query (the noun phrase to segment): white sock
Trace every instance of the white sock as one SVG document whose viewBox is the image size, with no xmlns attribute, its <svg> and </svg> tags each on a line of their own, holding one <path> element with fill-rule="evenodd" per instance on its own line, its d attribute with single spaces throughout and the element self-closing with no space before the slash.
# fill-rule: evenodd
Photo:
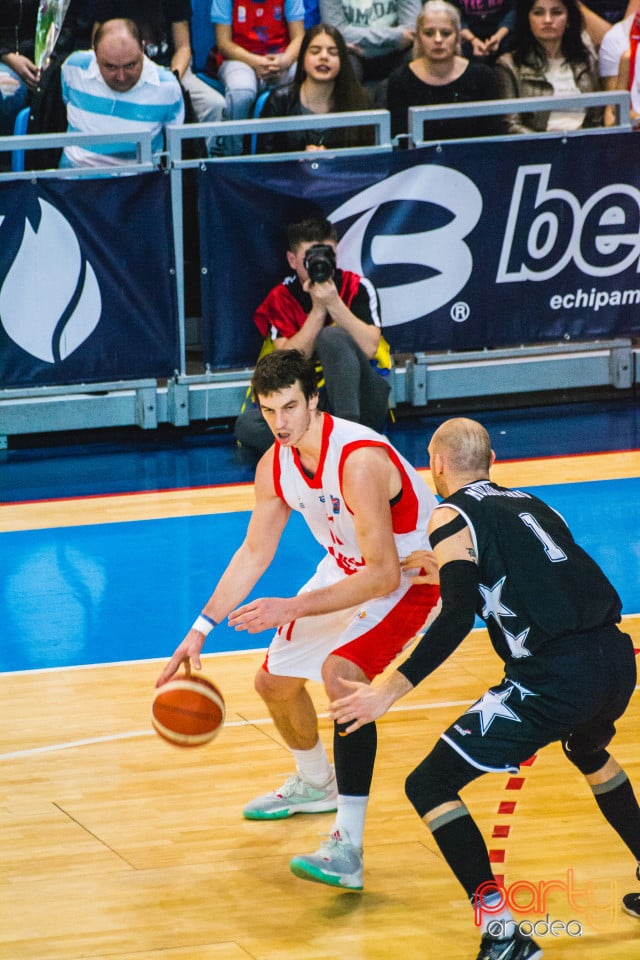
<svg viewBox="0 0 640 960">
<path fill-rule="evenodd" d="M 352 844 L 358 848 L 362 848 L 363 842 L 363 836 L 368 800 L 369 796 L 352 796 L 338 795 L 336 819 L 332 833 L 337 830 L 346 832 Z"/>
<path fill-rule="evenodd" d="M 308 781 L 315 786 L 323 786 L 334 775 L 323 745 L 319 738 L 316 744 L 311 750 L 291 750 L 292 754 L 295 760 L 298 773 Z"/>
<path fill-rule="evenodd" d="M 507 938 L 513 936 L 515 929 L 515 921 L 509 909 L 506 905 L 498 909 L 494 912 L 490 909 L 482 910 L 480 928 L 482 933 L 488 933 L 498 939 Z M 483 897 L 483 902 L 487 908 L 497 907 L 503 899 L 502 895 L 497 892 Z"/>
</svg>

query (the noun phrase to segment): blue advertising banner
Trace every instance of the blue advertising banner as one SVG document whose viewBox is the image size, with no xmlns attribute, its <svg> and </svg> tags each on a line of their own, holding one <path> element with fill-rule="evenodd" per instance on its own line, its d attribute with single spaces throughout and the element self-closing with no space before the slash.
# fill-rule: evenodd
<svg viewBox="0 0 640 960">
<path fill-rule="evenodd" d="M 0 183 L 0 388 L 68 384 L 150 377 L 170 376 L 179 364 L 178 318 L 169 183 L 165 175 L 155 173 L 106 179 Z"/>
<path fill-rule="evenodd" d="M 265 295 L 286 273 L 286 223 L 311 216 L 327 216 L 339 231 L 338 265 L 369 277 L 379 290 L 384 330 L 394 352 L 477 349 L 637 334 L 640 330 L 640 173 L 635 157 L 634 134 L 614 133 L 585 138 L 546 138 L 485 143 L 453 143 L 387 155 L 265 163 L 218 164 L 199 173 L 205 359 L 219 368 L 254 364 L 259 344 L 251 316 Z"/>
</svg>

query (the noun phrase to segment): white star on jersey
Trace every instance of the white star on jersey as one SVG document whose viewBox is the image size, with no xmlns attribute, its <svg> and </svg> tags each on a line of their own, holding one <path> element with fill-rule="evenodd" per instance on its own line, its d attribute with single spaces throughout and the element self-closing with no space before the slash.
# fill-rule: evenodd
<svg viewBox="0 0 640 960">
<path fill-rule="evenodd" d="M 500 616 L 516 616 L 516 614 L 507 607 L 502 604 L 501 597 L 501 593 L 507 576 L 503 576 L 492 588 L 479 583 L 479 588 L 484 602 L 484 606 L 481 615 L 484 620 L 492 615 L 501 629 L 503 629 Z"/>
<path fill-rule="evenodd" d="M 521 722 L 520 718 L 505 702 L 511 694 L 513 687 L 508 687 L 510 688 L 499 693 L 490 690 L 473 706 L 466 711 L 466 713 L 478 713 L 480 718 L 481 735 L 484 735 L 496 718 L 501 717 L 505 719 L 517 722 Z"/>
<path fill-rule="evenodd" d="M 511 655 L 514 659 L 518 659 L 531 656 L 531 652 L 525 646 L 525 642 L 530 628 L 527 628 L 516 636 L 512 635 L 502 626 L 503 633 L 509 647 Z"/>
<path fill-rule="evenodd" d="M 511 686 L 518 690 L 522 702 L 527 696 L 538 696 L 540 695 L 530 690 L 523 685 L 514 680 L 508 679 Z"/>
</svg>

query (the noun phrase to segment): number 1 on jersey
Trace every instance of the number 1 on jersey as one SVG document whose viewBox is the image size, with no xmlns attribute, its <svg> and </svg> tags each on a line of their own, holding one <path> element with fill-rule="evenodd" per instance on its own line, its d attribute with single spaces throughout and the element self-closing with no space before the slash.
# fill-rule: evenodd
<svg viewBox="0 0 640 960">
<path fill-rule="evenodd" d="M 563 550 L 556 544 L 550 536 L 540 525 L 536 518 L 531 513 L 521 513 L 519 516 L 523 523 L 532 531 L 542 544 L 546 554 L 552 562 L 560 562 L 566 560 L 567 557 Z"/>
</svg>

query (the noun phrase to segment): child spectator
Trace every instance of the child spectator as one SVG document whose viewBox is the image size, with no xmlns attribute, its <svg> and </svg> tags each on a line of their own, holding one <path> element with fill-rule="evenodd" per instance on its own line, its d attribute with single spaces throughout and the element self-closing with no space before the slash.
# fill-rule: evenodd
<svg viewBox="0 0 640 960">
<path fill-rule="evenodd" d="M 213 0 L 211 17 L 214 25 L 217 50 L 215 60 L 217 75 L 225 87 L 228 120 L 247 119 L 258 94 L 265 89 L 285 84 L 292 78 L 304 31 L 305 10 L 302 0 L 265 0 L 261 3 L 240 3 L 236 0 Z M 233 138 L 232 152 L 241 153 L 241 138 Z"/>
<path fill-rule="evenodd" d="M 306 31 L 298 58 L 294 80 L 289 85 L 275 89 L 270 95 L 261 113 L 262 117 L 296 116 L 365 110 L 370 106 L 368 96 L 355 77 L 344 40 L 338 30 L 326 24 L 320 24 Z M 258 152 L 310 151 L 331 148 L 362 145 L 373 141 L 372 134 L 365 128 L 336 128 L 320 130 L 306 130 L 266 134 L 258 137 Z"/>
<path fill-rule="evenodd" d="M 455 5 L 459 7 L 461 15 L 461 38 L 463 55 L 471 59 L 490 60 L 507 51 L 515 20 L 515 12 L 512 0 L 456 0 Z"/>
</svg>

